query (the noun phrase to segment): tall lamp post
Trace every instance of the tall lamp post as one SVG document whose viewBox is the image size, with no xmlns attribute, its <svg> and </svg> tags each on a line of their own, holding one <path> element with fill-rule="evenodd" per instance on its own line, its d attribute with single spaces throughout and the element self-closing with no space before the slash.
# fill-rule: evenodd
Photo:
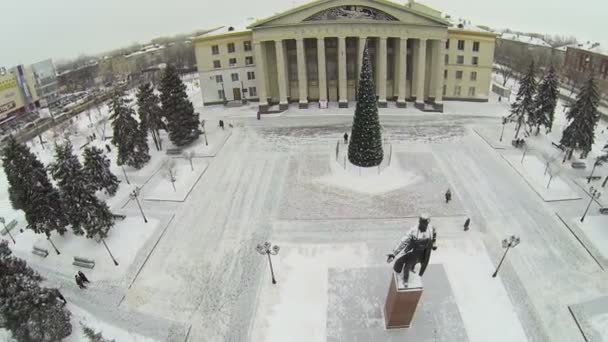
<svg viewBox="0 0 608 342">
<path fill-rule="evenodd" d="M 12 240 L 15 245 L 16 243 L 16 242 L 14 238 L 10 232 L 10 231 L 9 227 L 8 229 L 5 223 L 5 219 L 4 217 L 0 217 L 0 223 L 2 223 L 4 227 L 4 229 L 8 234 Z M 11 225 L 11 223 L 8 224 Z"/>
<path fill-rule="evenodd" d="M 598 157 L 595 161 L 593 165 L 592 171 L 591 172 L 587 180 L 588 185 L 589 184 L 593 178 L 594 172 L 597 166 L 601 166 L 604 161 L 602 158 L 603 157 Z"/>
<path fill-rule="evenodd" d="M 516 247 L 520 242 L 520 238 L 514 235 L 513 235 L 508 238 L 503 239 L 502 242 L 502 247 L 506 249 L 495 271 L 492 276 L 494 278 L 496 277 L 499 270 L 507 254 L 510 249 Z"/>
<path fill-rule="evenodd" d="M 587 206 L 583 215 L 580 220 L 580 222 L 583 222 L 590 207 L 594 199 L 598 199 L 601 195 L 601 194 L 600 190 L 592 186 L 589 188 L 590 200 Z"/>
<path fill-rule="evenodd" d="M 143 218 L 145 223 L 147 223 L 148 222 L 141 205 L 139 201 L 139 196 L 141 189 L 140 187 L 136 187 L 129 195 L 130 199 L 135 200 L 138 206 Z"/>
<path fill-rule="evenodd" d="M 109 254 L 115 265 L 116 266 L 120 265 L 119 264 L 109 249 L 105 241 L 106 240 L 102 238 L 101 240 L 106 249 Z"/>
<path fill-rule="evenodd" d="M 507 122 L 507 118 L 505 117 L 503 117 L 502 120 L 502 129 L 499 141 L 502 142 L 505 128 L 505 126 Z"/>
<path fill-rule="evenodd" d="M 272 246 L 270 242 L 266 242 L 263 244 L 258 244 L 256 248 L 256 251 L 262 255 L 267 255 L 269 263 L 272 280 L 272 284 L 276 284 L 276 281 L 274 275 L 272 263 L 270 255 L 277 255 L 280 249 L 280 247 L 276 245 Z"/>
</svg>

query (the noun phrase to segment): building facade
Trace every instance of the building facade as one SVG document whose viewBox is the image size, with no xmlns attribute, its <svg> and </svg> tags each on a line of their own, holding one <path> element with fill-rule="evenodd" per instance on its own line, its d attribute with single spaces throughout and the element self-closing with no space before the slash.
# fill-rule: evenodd
<svg viewBox="0 0 608 342">
<path fill-rule="evenodd" d="M 48 59 L 43 61 L 32 64 L 31 68 L 34 74 L 36 85 L 36 91 L 40 99 L 42 106 L 47 106 L 53 104 L 58 98 L 58 85 L 57 74 L 54 63 L 51 59 Z"/>
<path fill-rule="evenodd" d="M 22 64 L 8 70 L 4 68 L 0 68 L 0 126 L 15 118 L 19 115 L 28 113 L 34 111 L 39 105 L 39 98 L 36 89 L 35 75 L 31 67 L 25 67 Z"/>
<path fill-rule="evenodd" d="M 580 85 L 587 77 L 590 72 L 594 75 L 603 97 L 604 101 L 608 102 L 608 50 L 603 47 L 598 43 L 589 43 L 591 42 L 567 46 L 566 55 L 564 60 L 563 75 L 561 75 L 569 81 Z"/>
<path fill-rule="evenodd" d="M 495 34 L 476 28 L 469 28 L 462 25 L 454 26 L 437 11 L 412 1 L 404 5 L 383 0 L 319 0 L 257 22 L 244 28 L 228 27 L 210 32 L 196 40 L 195 48 L 203 98 L 205 105 L 248 99 L 259 101 L 260 112 L 266 112 L 278 105 L 278 110 L 285 110 L 290 102 L 297 102 L 302 109 L 314 103 L 324 109 L 328 102 L 337 102 L 341 108 L 348 107 L 350 101 L 356 101 L 357 86 L 364 48 L 366 44 L 371 58 L 379 106 L 386 107 L 388 101 L 394 101 L 398 107 L 406 107 L 406 101 L 414 101 L 416 108 L 442 110 L 444 100 L 488 101 L 494 50 Z"/>
</svg>

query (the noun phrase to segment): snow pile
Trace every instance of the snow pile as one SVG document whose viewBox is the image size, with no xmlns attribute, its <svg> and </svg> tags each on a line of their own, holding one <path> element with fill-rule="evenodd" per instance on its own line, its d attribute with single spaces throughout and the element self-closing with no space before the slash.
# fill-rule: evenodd
<svg viewBox="0 0 608 342">
<path fill-rule="evenodd" d="M 68 308 L 72 314 L 71 322 L 73 331 L 72 333 L 68 338 L 64 339 L 64 342 L 76 342 L 87 341 L 87 338 L 83 331 L 81 323 L 95 330 L 95 332 L 102 334 L 104 338 L 108 340 L 121 341 L 146 342 L 154 342 L 154 339 L 144 337 L 138 334 L 127 331 L 102 321 L 96 318 L 87 311 L 74 305 L 68 304 Z"/>
<path fill-rule="evenodd" d="M 591 326 L 598 334 L 602 341 L 608 341 L 608 313 L 604 313 L 606 314 L 602 314 L 594 316 L 589 320 L 589 322 Z"/>
<path fill-rule="evenodd" d="M 391 165 L 385 168 L 373 167 L 366 168 L 355 166 L 346 160 L 346 169 L 341 165 L 334 161 L 330 161 L 330 173 L 312 181 L 326 185 L 337 187 L 356 192 L 370 194 L 380 194 L 392 191 L 420 182 L 424 179 L 412 171 L 406 171 L 400 168 L 398 162 L 395 157 L 392 157 Z"/>
</svg>

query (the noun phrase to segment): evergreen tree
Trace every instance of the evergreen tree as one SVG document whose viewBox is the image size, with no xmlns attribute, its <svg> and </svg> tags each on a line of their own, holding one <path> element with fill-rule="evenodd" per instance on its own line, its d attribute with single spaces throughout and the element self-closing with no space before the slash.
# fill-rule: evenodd
<svg viewBox="0 0 608 342">
<path fill-rule="evenodd" d="M 10 136 L 2 152 L 3 167 L 9 184 L 9 198 L 14 209 L 24 211 L 28 227 L 37 233 L 43 233 L 49 236 L 55 230 L 62 235 L 66 230 L 67 223 L 59 192 L 53 186 L 49 179 L 47 172 L 44 166 L 26 145 L 18 143 L 14 137 Z"/>
<path fill-rule="evenodd" d="M 355 165 L 363 167 L 370 167 L 379 165 L 382 161 L 383 157 L 382 141 L 380 124 L 378 114 L 378 110 L 370 61 L 369 52 L 366 45 L 363 54 L 363 60 L 360 74 L 357 101 L 350 141 L 348 148 L 348 157 L 350 162 Z"/>
<path fill-rule="evenodd" d="M 57 289 L 40 288 L 42 277 L 28 266 L 24 260 L 12 256 L 7 241 L 0 241 L 0 300 L 0 326 L 9 330 L 18 341 L 32 342 L 37 341 L 52 342 L 59 341 L 71 334 L 72 328 L 70 321 L 70 314 L 57 299 Z"/>
<path fill-rule="evenodd" d="M 165 126 L 162 120 L 162 110 L 160 106 L 160 99 L 154 92 L 154 88 L 149 83 L 145 83 L 138 88 L 137 98 L 138 110 L 138 114 L 140 118 L 140 129 L 145 132 L 148 130 L 150 131 L 157 150 L 161 150 L 162 147 L 159 130 Z"/>
<path fill-rule="evenodd" d="M 552 64 L 540 83 L 535 100 L 532 124 L 536 126 L 536 134 L 538 134 L 541 125 L 546 127 L 547 131 L 551 131 L 554 118 L 554 114 L 557 103 L 559 92 L 558 88 L 559 84 L 557 73 L 553 65 Z"/>
<path fill-rule="evenodd" d="M 56 146 L 55 162 L 50 165 L 51 174 L 57 182 L 67 213 L 67 217 L 75 234 L 80 235 L 86 233 L 87 237 L 91 238 L 98 236 L 102 238 L 106 237 L 109 230 L 113 225 L 113 217 L 106 204 L 98 199 L 95 195 L 95 185 L 91 183 L 87 178 L 79 159 L 73 154 L 71 142 L 67 142 L 61 146 Z"/>
<path fill-rule="evenodd" d="M 536 91 L 535 68 L 533 60 L 529 66 L 524 76 L 520 82 L 516 100 L 511 107 L 511 113 L 508 118 L 516 122 L 516 130 L 515 139 L 517 139 L 521 128 L 525 123 L 527 118 L 532 118 L 532 121 L 527 122 L 535 122 L 534 115 L 535 106 L 534 97 Z"/>
<path fill-rule="evenodd" d="M 94 147 L 86 147 L 83 154 L 84 160 L 84 173 L 90 184 L 94 185 L 95 190 L 105 189 L 107 193 L 111 196 L 115 195 L 120 182 L 116 176 L 110 171 L 110 160 L 106 157 L 101 149 Z"/>
<path fill-rule="evenodd" d="M 147 131 L 141 130 L 134 116 L 134 110 L 128 106 L 127 100 L 124 98 L 123 94 L 117 93 L 113 98 L 110 105 L 112 113 L 111 117 L 112 121 L 113 132 L 112 143 L 118 148 L 117 159 L 118 166 L 125 164 L 138 169 L 142 168 L 150 159 L 148 152 L 147 137 Z"/>
<path fill-rule="evenodd" d="M 81 322 L 80 324 L 81 324 L 83 331 L 84 334 L 90 342 L 114 342 L 114 340 L 110 340 L 105 338 L 102 334 L 101 332 L 97 332 L 92 328 L 88 326 L 87 326 Z"/>
<path fill-rule="evenodd" d="M 599 93 L 593 76 L 591 76 L 583 86 L 577 96 L 575 103 L 570 106 L 566 116 L 570 121 L 569 126 L 564 130 L 560 143 L 571 151 L 577 149 L 581 150 L 581 158 L 585 158 L 587 154 L 591 151 L 594 142 L 595 134 L 595 129 L 600 118 L 600 114 L 598 110 L 599 99 Z"/>
<path fill-rule="evenodd" d="M 161 81 L 160 88 L 161 94 L 160 98 L 164 115 L 167 120 L 167 127 L 170 139 L 175 146 L 183 146 L 188 144 L 197 139 L 201 133 L 199 126 L 199 118 L 197 113 L 194 113 L 194 109 L 192 104 L 188 99 L 186 92 L 186 87 L 181 80 L 176 69 L 170 65 L 165 69 L 165 73 Z"/>
</svg>

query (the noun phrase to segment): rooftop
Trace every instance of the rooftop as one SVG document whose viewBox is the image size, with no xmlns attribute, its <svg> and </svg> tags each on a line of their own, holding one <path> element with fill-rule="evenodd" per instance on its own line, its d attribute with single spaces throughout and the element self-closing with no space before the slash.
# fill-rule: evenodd
<svg viewBox="0 0 608 342">
<path fill-rule="evenodd" d="M 513 33 L 502 33 L 500 37 L 501 38 L 507 40 L 515 41 L 532 45 L 547 47 L 552 48 L 550 47 L 552 46 L 542 39 L 526 35 Z"/>
<path fill-rule="evenodd" d="M 230 33 L 242 32 L 251 31 L 247 27 L 255 22 L 255 18 L 248 18 L 248 19 L 239 23 L 235 25 L 229 25 L 221 26 L 211 30 L 204 34 L 195 38 L 201 38 L 215 36 Z"/>
<path fill-rule="evenodd" d="M 584 43 L 582 43 L 569 45 L 566 47 L 570 47 L 579 49 L 591 52 L 608 56 L 608 50 L 605 46 L 601 46 L 599 42 L 592 42 L 588 41 Z"/>
<path fill-rule="evenodd" d="M 454 30 L 461 29 L 459 30 L 476 32 L 489 33 L 493 33 L 493 32 L 472 24 L 470 21 L 462 19 L 456 19 L 449 17 L 451 16 L 446 16 L 446 20 L 450 21 L 451 27 L 448 29 Z"/>
</svg>

